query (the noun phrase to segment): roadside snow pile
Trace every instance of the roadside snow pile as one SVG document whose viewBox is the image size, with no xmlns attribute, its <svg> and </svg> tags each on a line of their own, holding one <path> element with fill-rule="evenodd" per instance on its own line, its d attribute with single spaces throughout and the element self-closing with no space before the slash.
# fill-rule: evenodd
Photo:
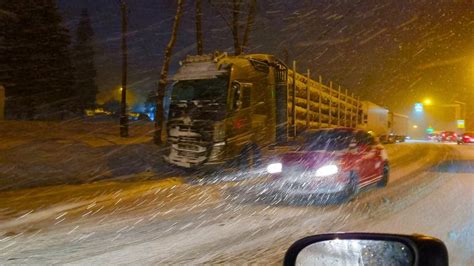
<svg viewBox="0 0 474 266">
<path fill-rule="evenodd" d="M 153 126 L 150 122 L 130 126 L 130 138 L 119 138 L 119 126 L 112 122 L 48 122 L 26 121 L 5 121 L 0 123 L 0 190 L 4 190 L 47 185 L 83 183 L 158 170 L 163 174 L 170 171 L 160 166 L 160 148 L 152 144 L 152 134 Z"/>
</svg>

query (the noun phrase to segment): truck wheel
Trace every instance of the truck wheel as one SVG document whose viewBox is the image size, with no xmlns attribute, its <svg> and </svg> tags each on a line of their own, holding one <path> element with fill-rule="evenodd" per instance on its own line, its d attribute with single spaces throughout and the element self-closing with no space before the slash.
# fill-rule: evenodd
<svg viewBox="0 0 474 266">
<path fill-rule="evenodd" d="M 239 157 L 239 169 L 244 171 L 247 170 L 251 169 L 259 165 L 260 163 L 261 155 L 258 146 L 254 145 L 249 145 L 243 149 Z"/>
<path fill-rule="evenodd" d="M 382 179 L 377 183 L 377 187 L 386 187 L 388 183 L 389 178 L 389 174 L 390 170 L 388 162 L 385 162 L 384 165 Z"/>
</svg>

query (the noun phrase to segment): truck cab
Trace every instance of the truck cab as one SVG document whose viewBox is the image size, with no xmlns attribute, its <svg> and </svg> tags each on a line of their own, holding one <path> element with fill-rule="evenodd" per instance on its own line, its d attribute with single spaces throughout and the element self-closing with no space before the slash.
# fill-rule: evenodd
<svg viewBox="0 0 474 266">
<path fill-rule="evenodd" d="M 181 67 L 173 78 L 168 118 L 166 126 L 167 130 L 167 144 L 169 151 L 164 156 L 165 161 L 177 166 L 188 168 L 199 168 L 209 166 L 213 167 L 222 165 L 227 162 L 243 163 L 239 161 L 258 157 L 262 148 L 275 141 L 276 121 L 276 83 L 275 66 L 281 65 L 276 59 L 268 55 L 250 55 L 230 57 L 225 54 L 215 54 L 204 56 L 188 56 L 182 63 Z"/>
</svg>

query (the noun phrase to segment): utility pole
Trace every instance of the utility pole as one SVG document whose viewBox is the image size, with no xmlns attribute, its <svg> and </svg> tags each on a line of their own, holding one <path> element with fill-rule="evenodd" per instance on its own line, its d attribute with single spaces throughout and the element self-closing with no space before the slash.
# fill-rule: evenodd
<svg viewBox="0 0 474 266">
<path fill-rule="evenodd" d="M 127 104 L 126 100 L 127 88 L 127 66 L 128 68 L 127 61 L 128 54 L 127 41 L 128 19 L 128 9 L 127 5 L 124 0 L 122 0 L 121 3 L 122 28 L 121 40 L 122 60 L 122 77 L 121 98 L 120 121 L 120 137 L 128 137 L 128 125 Z"/>
</svg>

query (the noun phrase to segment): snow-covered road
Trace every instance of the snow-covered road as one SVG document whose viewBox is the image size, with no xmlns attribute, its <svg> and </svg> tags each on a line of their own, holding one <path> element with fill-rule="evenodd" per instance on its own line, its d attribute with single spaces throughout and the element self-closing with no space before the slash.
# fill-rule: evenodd
<svg viewBox="0 0 474 266">
<path fill-rule="evenodd" d="M 451 261 L 457 265 L 466 265 L 472 262 L 473 245 L 469 240 L 473 238 L 474 224 L 474 146 L 463 146 L 422 143 L 408 143 L 388 146 L 388 150 L 392 165 L 391 179 L 388 187 L 365 192 L 351 202 L 342 205 L 312 206 L 271 205 L 237 200 L 228 188 L 243 185 L 237 182 L 204 183 L 194 182 L 181 178 L 141 182 L 102 182 L 89 184 L 37 188 L 0 193 L 0 264 L 50 264 L 55 263 L 86 264 L 179 264 L 224 263 L 239 264 L 251 262 L 267 264 L 280 263 L 287 247 L 294 241 L 306 235 L 334 231 L 366 231 L 408 233 L 424 233 L 441 238 L 448 246 Z"/>
</svg>

